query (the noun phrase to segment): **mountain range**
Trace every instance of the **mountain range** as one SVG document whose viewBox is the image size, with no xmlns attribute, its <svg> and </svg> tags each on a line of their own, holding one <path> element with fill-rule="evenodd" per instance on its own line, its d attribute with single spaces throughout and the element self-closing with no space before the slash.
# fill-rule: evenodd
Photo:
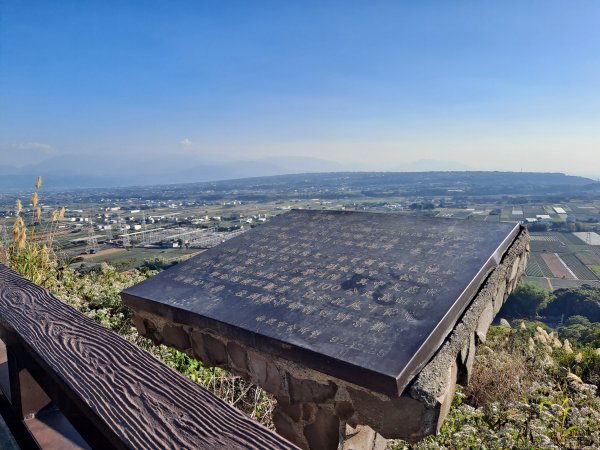
<svg viewBox="0 0 600 450">
<path fill-rule="evenodd" d="M 54 189 L 156 185 L 200 182 L 303 173 L 321 173 L 328 172 L 381 170 L 383 168 L 338 163 L 324 159 L 294 156 L 288 157 L 273 157 L 222 162 L 206 161 L 196 158 L 177 156 L 125 158 L 95 155 L 59 155 L 47 159 L 42 162 L 19 167 L 4 165 L 0 165 L 0 190 L 13 190 L 27 188 L 37 176 L 42 175 L 45 187 Z M 419 171 L 459 171 L 470 170 L 467 166 L 450 161 L 429 160 L 423 159 L 404 164 L 385 167 L 386 171 L 414 172 Z"/>
</svg>

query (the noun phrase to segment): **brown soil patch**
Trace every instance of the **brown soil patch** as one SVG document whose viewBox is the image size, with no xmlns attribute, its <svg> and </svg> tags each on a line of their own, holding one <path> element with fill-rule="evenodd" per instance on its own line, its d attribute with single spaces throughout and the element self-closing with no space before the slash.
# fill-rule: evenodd
<svg viewBox="0 0 600 450">
<path fill-rule="evenodd" d="M 106 249 L 98 251 L 93 254 L 79 255 L 85 259 L 92 258 L 99 256 L 115 253 L 117 253 L 125 251 L 125 249 L 121 248 L 108 248 L 110 249 Z"/>
<path fill-rule="evenodd" d="M 570 280 L 577 280 L 578 278 L 574 276 L 572 272 L 568 270 L 564 263 L 556 253 L 541 253 L 542 258 L 555 277 Z"/>
</svg>

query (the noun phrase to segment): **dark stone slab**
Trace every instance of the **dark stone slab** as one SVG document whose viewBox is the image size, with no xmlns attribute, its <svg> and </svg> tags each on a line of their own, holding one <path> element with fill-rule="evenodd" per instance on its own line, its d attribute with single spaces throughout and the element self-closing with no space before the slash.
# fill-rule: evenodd
<svg viewBox="0 0 600 450">
<path fill-rule="evenodd" d="M 209 328 L 215 332 L 356 384 L 390 395 L 399 395 L 434 353 L 484 281 L 519 232 L 521 226 L 510 223 L 493 223 L 358 212 L 295 210 L 274 218 L 268 223 L 230 240 L 121 293 L 124 301 L 136 310 L 154 313 L 174 322 Z"/>
</svg>

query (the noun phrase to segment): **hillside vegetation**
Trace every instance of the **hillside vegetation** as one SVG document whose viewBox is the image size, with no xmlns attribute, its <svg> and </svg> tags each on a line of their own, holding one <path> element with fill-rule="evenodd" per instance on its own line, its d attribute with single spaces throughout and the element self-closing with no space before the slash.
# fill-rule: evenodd
<svg viewBox="0 0 600 450">
<path fill-rule="evenodd" d="M 439 434 L 425 439 L 416 445 L 410 445 L 399 441 L 389 444 L 393 450 L 407 449 L 590 449 L 600 448 L 600 398 L 597 394 L 597 388 L 584 376 L 580 377 L 575 373 L 586 374 L 589 364 L 597 364 L 600 359 L 600 355 L 593 350 L 579 347 L 560 340 L 554 331 L 549 331 L 533 322 L 523 322 L 514 328 L 504 321 L 502 326 L 493 326 L 488 333 L 486 344 L 478 349 L 472 378 L 468 387 L 456 393 L 453 406 Z"/>
<path fill-rule="evenodd" d="M 389 445 L 393 449 L 462 449 L 466 448 L 505 449 L 600 449 L 600 289 L 587 286 L 575 289 L 559 289 L 552 294 L 529 283 L 521 283 L 509 298 L 500 313 L 500 325 L 490 327 L 485 345 L 478 348 L 472 376 L 468 387 L 457 392 L 453 406 L 438 436 L 429 437 L 414 446 L 399 441 Z"/>
<path fill-rule="evenodd" d="M 457 391 L 453 406 L 439 435 L 430 437 L 415 445 L 397 441 L 389 443 L 390 449 L 507 449 L 587 449 L 600 448 L 600 333 L 600 289 L 585 287 L 580 289 L 560 290 L 552 294 L 528 284 L 521 284 L 500 313 L 504 318 L 499 326 L 491 326 L 485 346 L 479 347 L 469 388 Z M 131 320 L 132 312 L 120 301 L 119 292 L 155 274 L 163 265 L 153 260 L 144 269 L 120 272 L 105 263 L 97 270 L 86 273 L 75 271 L 53 251 L 52 240 L 40 240 L 37 227 L 41 220 L 37 191 L 31 199 L 31 217 L 23 217 L 20 201 L 15 207 L 19 215 L 14 227 L 12 239 L 0 245 L 0 259 L 33 281 L 45 287 L 69 304 L 153 354 L 169 365 L 270 427 L 273 401 L 264 391 L 220 369 L 205 367 L 182 352 L 155 345 L 138 334 Z M 42 230 L 46 236 L 62 212 L 58 208 L 46 221 L 48 229 Z"/>
</svg>

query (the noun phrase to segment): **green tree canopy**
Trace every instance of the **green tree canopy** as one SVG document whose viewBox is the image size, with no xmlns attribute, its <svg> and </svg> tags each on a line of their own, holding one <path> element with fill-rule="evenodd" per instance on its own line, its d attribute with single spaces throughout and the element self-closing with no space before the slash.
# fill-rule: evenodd
<svg viewBox="0 0 600 450">
<path fill-rule="evenodd" d="M 568 318 L 565 322 L 565 324 L 569 326 L 578 324 L 581 325 L 588 326 L 590 325 L 590 321 L 587 317 L 580 315 L 573 315 Z"/>
<path fill-rule="evenodd" d="M 583 287 L 572 289 L 559 289 L 554 292 L 554 298 L 541 313 L 548 317 L 563 317 L 568 318 L 572 316 L 584 316 L 591 322 L 600 322 L 600 288 L 584 285 Z"/>
<path fill-rule="evenodd" d="M 510 318 L 525 318 L 534 319 L 542 309 L 546 306 L 550 299 L 549 292 L 531 283 L 525 282 L 521 282 L 514 291 L 508 298 L 500 313 L 502 316 Z"/>
</svg>

